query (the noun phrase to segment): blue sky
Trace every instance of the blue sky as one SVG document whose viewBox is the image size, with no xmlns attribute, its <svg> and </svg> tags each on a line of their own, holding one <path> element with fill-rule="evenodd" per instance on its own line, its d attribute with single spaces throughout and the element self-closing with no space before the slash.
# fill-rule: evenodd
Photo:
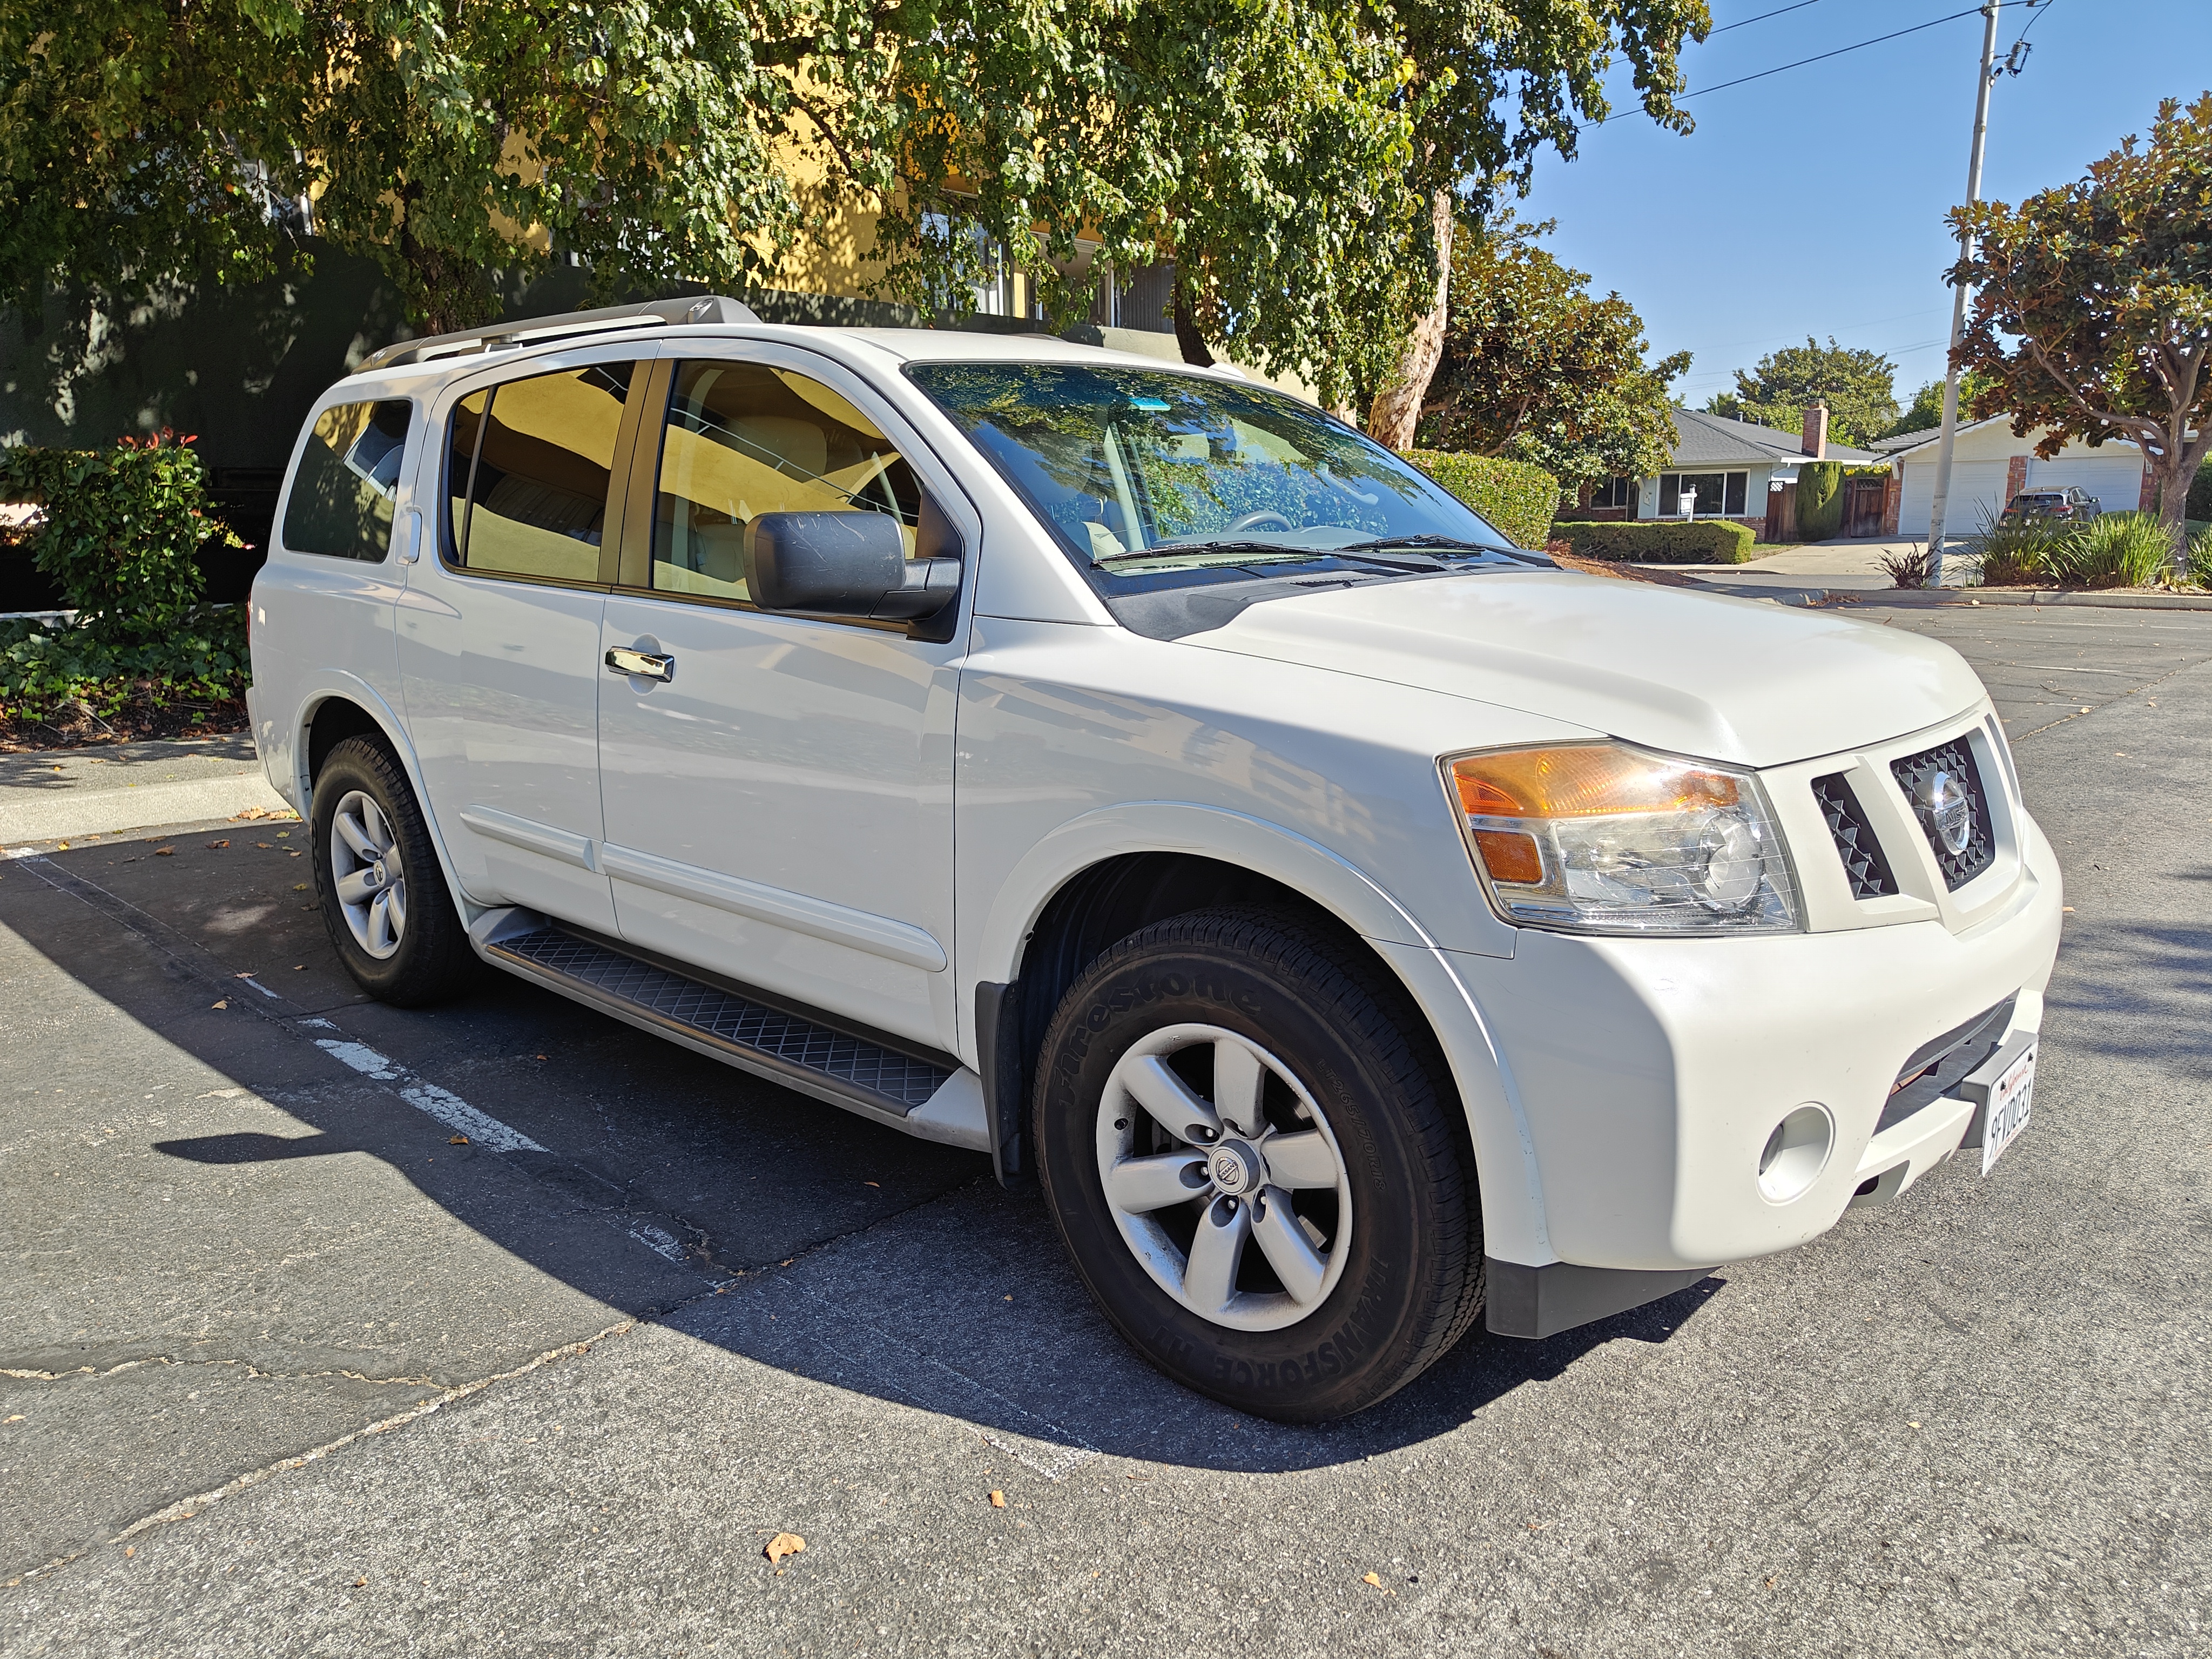
<svg viewBox="0 0 2212 1659">
<path fill-rule="evenodd" d="M 1591 276 L 1598 292 L 1618 289 L 1643 315 L 1655 356 L 1686 348 L 1695 358 L 1676 395 L 1696 408 L 1767 351 L 1814 336 L 1883 351 L 1897 362 L 1899 401 L 1942 372 L 1951 297 L 1939 274 L 1954 253 L 1942 215 L 1964 196 L 1983 24 L 1978 12 L 1899 39 L 1688 101 L 1698 129 L 1686 137 L 1661 131 L 1639 112 L 1583 134 L 1577 161 L 1541 160 L 1522 217 L 1559 221 L 1551 251 Z M 2212 0 L 2051 0 L 2032 9 L 2008 3 L 2000 15 L 1999 56 L 2032 21 L 2027 69 L 1994 87 L 1983 194 L 2007 201 L 2075 178 L 2130 133 L 2145 135 L 2162 95 L 2189 100 L 2212 86 Z M 1692 91 L 1966 9 L 1975 0 L 1817 0 L 1796 10 L 1717 33 L 1684 55 Z M 1787 6 L 1791 0 L 1711 0 L 1716 28 Z M 1617 72 L 1616 110 L 1635 107 L 1626 74 Z"/>
</svg>

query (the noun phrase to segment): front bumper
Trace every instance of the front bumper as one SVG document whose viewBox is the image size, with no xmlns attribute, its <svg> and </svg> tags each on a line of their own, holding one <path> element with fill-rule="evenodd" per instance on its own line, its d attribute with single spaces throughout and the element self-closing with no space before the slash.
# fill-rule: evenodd
<svg viewBox="0 0 2212 1659">
<path fill-rule="evenodd" d="M 1884 1129 L 1881 1121 L 1905 1062 L 1925 1042 L 2015 997 L 2002 1036 L 2038 1029 L 2059 937 L 2063 892 L 2050 845 L 2022 813 L 2020 875 L 2000 911 L 1955 933 L 1939 920 L 1839 932 L 1721 940 L 1588 938 L 1524 931 L 1515 959 L 1455 957 L 1472 999 L 1491 1016 L 1501 1065 L 1522 1104 L 1538 1173 L 1548 1259 L 1594 1267 L 1676 1272 L 1771 1253 L 1808 1241 L 1834 1224 L 1870 1177 L 1888 1177 L 1868 1199 L 1890 1197 L 1958 1146 L 1973 1109 L 1946 1097 Z M 1759 1162 L 1778 1123 L 1807 1104 L 1826 1109 L 1833 1137 L 1815 1178 L 1784 1202 L 1761 1192 Z M 1498 1240 L 1491 1253 L 1512 1260 L 1512 1241 Z"/>
</svg>

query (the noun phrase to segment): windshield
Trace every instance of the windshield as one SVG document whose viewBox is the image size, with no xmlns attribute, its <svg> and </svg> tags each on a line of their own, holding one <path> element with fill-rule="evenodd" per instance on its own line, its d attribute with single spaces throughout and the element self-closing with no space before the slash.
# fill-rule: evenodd
<svg viewBox="0 0 2212 1659">
<path fill-rule="evenodd" d="M 1109 366 L 921 362 L 906 372 L 969 436 L 1030 503 L 1073 558 L 1108 590 L 1276 577 L 1310 567 L 1389 573 L 1447 568 L 1516 552 L 1510 540 L 1455 497 L 1379 446 L 1310 406 L 1271 391 L 1187 374 Z"/>
</svg>

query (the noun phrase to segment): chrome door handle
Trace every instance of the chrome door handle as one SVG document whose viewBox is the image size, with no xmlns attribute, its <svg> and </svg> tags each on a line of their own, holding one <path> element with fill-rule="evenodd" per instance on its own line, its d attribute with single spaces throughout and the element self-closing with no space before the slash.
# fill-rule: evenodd
<svg viewBox="0 0 2212 1659">
<path fill-rule="evenodd" d="M 672 680 L 676 659 L 672 654 L 644 652 L 630 648 L 616 647 L 606 650 L 605 661 L 610 672 L 652 678 L 665 682 Z"/>
</svg>

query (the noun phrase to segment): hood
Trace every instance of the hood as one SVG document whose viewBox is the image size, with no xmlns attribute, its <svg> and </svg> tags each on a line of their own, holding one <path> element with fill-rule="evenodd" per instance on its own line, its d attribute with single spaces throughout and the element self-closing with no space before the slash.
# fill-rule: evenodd
<svg viewBox="0 0 2212 1659">
<path fill-rule="evenodd" d="M 1627 580 L 1533 569 L 1330 589 L 1249 605 L 1223 628 L 1184 637 L 1187 645 L 1313 666 L 1444 693 L 1569 722 L 1638 744 L 1693 757 L 1762 768 L 1838 752 L 1916 731 L 1961 712 L 1986 695 L 1976 674 L 1952 648 L 1908 631 L 1826 612 Z"/>
</svg>

